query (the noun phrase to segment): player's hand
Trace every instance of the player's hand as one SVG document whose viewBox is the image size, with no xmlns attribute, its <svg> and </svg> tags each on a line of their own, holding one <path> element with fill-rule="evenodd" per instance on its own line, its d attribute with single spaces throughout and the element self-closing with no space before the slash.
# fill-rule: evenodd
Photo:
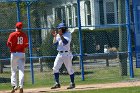
<svg viewBox="0 0 140 93">
<path fill-rule="evenodd" d="M 61 37 L 63 35 L 62 30 L 59 30 L 58 33 Z"/>
<path fill-rule="evenodd" d="M 57 35 L 56 31 L 52 31 L 52 34 L 55 38 Z"/>
<path fill-rule="evenodd" d="M 12 47 L 12 43 L 10 42 L 8 42 L 7 45 L 8 47 Z"/>
</svg>

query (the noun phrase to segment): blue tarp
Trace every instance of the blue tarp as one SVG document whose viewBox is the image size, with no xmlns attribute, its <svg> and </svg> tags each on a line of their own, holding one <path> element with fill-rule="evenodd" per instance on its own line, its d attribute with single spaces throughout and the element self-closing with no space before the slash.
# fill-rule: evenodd
<svg viewBox="0 0 140 93">
<path fill-rule="evenodd" d="M 134 8 L 134 19 L 135 33 L 135 46 L 136 60 L 136 67 L 139 68 L 140 68 L 140 41 L 139 43 L 140 35 L 140 1 L 138 0 L 133 0 Z"/>
</svg>

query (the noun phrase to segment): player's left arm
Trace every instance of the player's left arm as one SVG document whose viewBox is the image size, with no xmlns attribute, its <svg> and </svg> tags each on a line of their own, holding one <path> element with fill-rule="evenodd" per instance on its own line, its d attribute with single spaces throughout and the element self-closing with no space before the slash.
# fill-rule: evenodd
<svg viewBox="0 0 140 93">
<path fill-rule="evenodd" d="M 8 40 L 7 41 L 7 45 L 8 47 L 12 47 L 12 38 L 13 38 L 12 34 L 10 34 Z"/>
<path fill-rule="evenodd" d="M 68 44 L 68 41 L 63 35 L 59 37 L 61 38 L 61 39 L 64 44 L 64 45 Z"/>
<path fill-rule="evenodd" d="M 61 30 L 57 33 L 59 34 L 62 41 L 64 45 L 68 44 L 69 38 L 69 36 L 65 35 L 67 36 L 63 35 L 62 30 Z"/>
</svg>

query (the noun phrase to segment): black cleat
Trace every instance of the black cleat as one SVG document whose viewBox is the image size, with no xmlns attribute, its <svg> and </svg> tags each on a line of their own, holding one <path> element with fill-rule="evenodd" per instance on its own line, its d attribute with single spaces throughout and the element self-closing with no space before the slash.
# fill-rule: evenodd
<svg viewBox="0 0 140 93">
<path fill-rule="evenodd" d="M 52 87 L 50 88 L 53 89 L 60 88 L 61 87 L 60 84 L 56 84 Z"/>
<path fill-rule="evenodd" d="M 19 88 L 14 86 L 13 85 L 11 93 L 15 93 L 15 91 Z"/>
<path fill-rule="evenodd" d="M 20 88 L 19 93 L 23 93 L 23 88 Z"/>
<path fill-rule="evenodd" d="M 9 93 L 15 93 L 15 90 L 13 88 L 12 91 Z"/>
<path fill-rule="evenodd" d="M 72 85 L 71 83 L 69 87 L 67 87 L 67 89 L 71 89 L 75 88 L 75 84 L 73 82 Z"/>
</svg>

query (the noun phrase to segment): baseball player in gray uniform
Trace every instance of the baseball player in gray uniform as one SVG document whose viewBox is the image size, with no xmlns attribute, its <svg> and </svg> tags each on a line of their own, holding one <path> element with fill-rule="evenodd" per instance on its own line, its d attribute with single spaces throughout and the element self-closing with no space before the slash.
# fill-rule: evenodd
<svg viewBox="0 0 140 93">
<path fill-rule="evenodd" d="M 50 88 L 53 89 L 60 88 L 61 87 L 59 81 L 59 70 L 61 67 L 64 62 L 64 64 L 67 70 L 69 75 L 70 75 L 70 81 L 71 79 L 70 83 L 71 82 L 69 87 L 66 89 L 71 89 L 75 88 L 74 77 L 74 71 L 72 67 L 72 60 L 73 56 L 71 52 L 70 51 L 71 35 L 70 31 L 69 33 L 68 30 L 64 23 L 60 23 L 57 28 L 58 28 L 58 35 L 55 30 L 54 32 L 53 30 L 52 35 L 54 36 L 53 40 L 53 44 L 57 46 L 57 49 L 58 53 L 54 62 L 53 70 L 55 82 L 55 85 L 52 87 Z"/>
</svg>

